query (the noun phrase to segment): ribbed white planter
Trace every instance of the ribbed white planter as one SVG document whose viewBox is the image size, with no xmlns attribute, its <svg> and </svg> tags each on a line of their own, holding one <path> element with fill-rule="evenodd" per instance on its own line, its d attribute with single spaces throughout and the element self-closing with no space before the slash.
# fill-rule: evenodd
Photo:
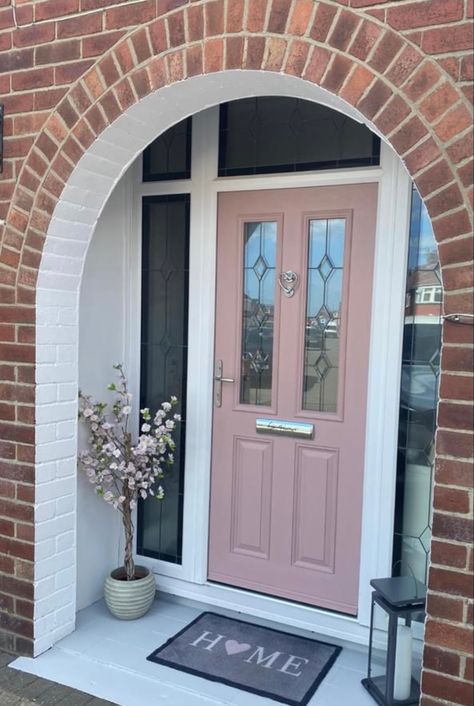
<svg viewBox="0 0 474 706">
<path fill-rule="evenodd" d="M 154 575 L 148 568 L 141 566 L 136 566 L 136 574 L 140 577 L 132 581 L 128 581 L 124 580 L 125 572 L 123 567 L 114 570 L 107 578 L 105 582 L 104 593 L 106 605 L 110 611 L 116 618 L 124 620 L 132 620 L 142 617 L 150 608 L 154 600 L 156 587 Z"/>
</svg>

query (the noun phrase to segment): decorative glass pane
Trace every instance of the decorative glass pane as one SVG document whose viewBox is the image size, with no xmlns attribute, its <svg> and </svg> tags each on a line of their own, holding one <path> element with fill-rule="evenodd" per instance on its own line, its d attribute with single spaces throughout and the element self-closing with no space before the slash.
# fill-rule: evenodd
<svg viewBox="0 0 474 706">
<path fill-rule="evenodd" d="M 442 289 L 437 249 L 429 217 L 418 193 L 414 188 L 412 200 L 402 365 L 399 429 L 393 570 L 395 575 L 414 575 L 420 580 L 426 582 L 429 559 L 432 520 L 431 515 L 431 495 L 438 396 L 438 380 L 441 344 L 441 315 Z"/>
<path fill-rule="evenodd" d="M 181 179 L 189 179 L 191 174 L 191 152 L 192 118 L 188 118 L 170 128 L 151 143 L 143 153 L 143 181 L 155 181 Z"/>
<path fill-rule="evenodd" d="M 189 195 L 184 195 L 144 197 L 143 203 L 142 281 L 141 407 L 147 406 L 154 410 L 166 399 L 173 395 L 178 397 L 181 414 L 185 411 L 186 403 L 188 280 L 189 220 Z M 137 553 L 175 563 L 181 563 L 184 477 L 184 458 L 186 419 L 182 420 L 177 429 L 175 464 L 165 480 L 165 499 L 161 502 L 149 500 L 139 503 L 137 543 Z"/>
<path fill-rule="evenodd" d="M 343 273 L 345 230 L 346 219 L 313 219 L 309 223 L 308 276 L 306 311 L 303 394 L 303 409 L 334 414 L 337 410 L 341 315 L 343 286 Z"/>
<path fill-rule="evenodd" d="M 271 406 L 273 355 L 275 291 L 276 277 L 277 222 L 252 222 L 245 224 L 244 237 L 243 307 L 240 402 L 244 404 Z"/>
<path fill-rule="evenodd" d="M 309 101 L 288 97 L 261 97 L 242 99 L 221 105 L 219 159 L 219 177 L 246 174 L 256 174 L 378 165 L 380 160 L 380 139 L 365 126 L 330 108 Z"/>
</svg>

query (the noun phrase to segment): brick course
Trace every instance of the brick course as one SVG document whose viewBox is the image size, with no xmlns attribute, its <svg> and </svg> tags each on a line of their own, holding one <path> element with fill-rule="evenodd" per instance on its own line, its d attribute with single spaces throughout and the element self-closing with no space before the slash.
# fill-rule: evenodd
<svg viewBox="0 0 474 706">
<path fill-rule="evenodd" d="M 0 90 L 5 108 L 4 171 L 0 178 L 0 243 L 0 646 L 28 653 L 32 651 L 33 490 L 36 436 L 43 434 L 44 423 L 35 427 L 35 292 L 37 272 L 50 219 L 73 168 L 97 136 L 125 110 L 153 90 L 196 74 L 231 68 L 256 68 L 302 76 L 343 97 L 377 125 L 405 162 L 427 204 L 439 242 L 447 311 L 472 311 L 472 255 L 469 250 L 472 223 L 472 3 L 467 0 L 290 0 L 139 0 L 46 0 L 17 3 L 16 18 L 8 0 L 0 0 Z M 423 685 L 425 706 L 444 703 L 467 704 L 472 680 L 472 624 L 472 555 L 467 552 L 472 536 L 473 515 L 471 463 L 472 343 L 467 327 L 447 325 L 443 352 L 434 501 L 434 532 Z M 61 394 L 73 398 L 65 383 Z"/>
</svg>

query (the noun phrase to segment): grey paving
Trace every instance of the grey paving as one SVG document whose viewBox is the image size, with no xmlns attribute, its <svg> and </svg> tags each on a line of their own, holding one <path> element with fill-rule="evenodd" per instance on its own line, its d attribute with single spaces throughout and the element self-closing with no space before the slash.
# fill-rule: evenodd
<svg viewBox="0 0 474 706">
<path fill-rule="evenodd" d="M 0 651 L 0 706 L 117 706 L 111 702 L 96 698 L 90 695 L 36 676 L 10 668 L 9 664 L 16 658 Z"/>
</svg>

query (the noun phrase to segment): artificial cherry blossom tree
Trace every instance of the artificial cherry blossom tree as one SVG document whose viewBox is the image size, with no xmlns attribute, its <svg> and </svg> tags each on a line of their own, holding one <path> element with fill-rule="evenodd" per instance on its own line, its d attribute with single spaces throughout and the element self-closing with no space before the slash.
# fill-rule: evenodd
<svg viewBox="0 0 474 706">
<path fill-rule="evenodd" d="M 140 432 L 135 442 L 131 428 L 132 396 L 128 389 L 128 383 L 121 363 L 113 366 L 118 374 L 118 383 L 111 383 L 107 389 L 116 394 L 112 405 L 95 401 L 79 392 L 79 418 L 83 420 L 90 430 L 89 448 L 80 452 L 79 462 L 89 480 L 95 487 L 96 493 L 121 513 L 125 537 L 124 564 L 127 582 L 135 578 L 135 566 L 133 558 L 133 540 L 134 530 L 132 514 L 139 498 L 146 499 L 152 497 L 161 501 L 164 496 L 163 481 L 166 469 L 170 468 L 174 462 L 173 452 L 175 448 L 173 433 L 181 415 L 171 412 L 177 403 L 176 396 L 162 403 L 160 408 L 153 415 L 148 408 L 140 410 L 141 418 Z"/>
</svg>

